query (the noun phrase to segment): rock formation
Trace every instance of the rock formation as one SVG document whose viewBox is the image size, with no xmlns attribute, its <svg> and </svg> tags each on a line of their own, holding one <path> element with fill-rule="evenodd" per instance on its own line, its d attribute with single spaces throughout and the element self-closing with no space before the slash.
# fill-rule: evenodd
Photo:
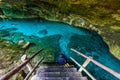
<svg viewBox="0 0 120 80">
<path fill-rule="evenodd" d="M 120 36 L 119 38 L 120 34 L 120 1 L 118 0 L 63 0 L 65 1 L 61 0 L 0 0 L 0 15 L 1 19 L 8 18 L 8 19 L 15 18 L 23 19 L 28 18 L 37 18 L 41 19 L 42 18 L 53 21 L 59 21 L 80 27 L 82 27 L 96 31 L 102 36 L 109 46 L 112 54 L 119 58 L 120 58 Z M 90 25 L 92 24 L 93 26 Z"/>
</svg>

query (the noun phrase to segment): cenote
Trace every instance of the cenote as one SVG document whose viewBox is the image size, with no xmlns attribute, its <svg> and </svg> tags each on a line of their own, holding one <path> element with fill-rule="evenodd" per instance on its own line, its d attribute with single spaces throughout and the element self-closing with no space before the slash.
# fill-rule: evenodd
<svg viewBox="0 0 120 80">
<path fill-rule="evenodd" d="M 81 57 L 77 54 L 71 51 L 70 52 L 70 48 L 73 48 L 83 53 L 88 56 L 91 56 L 96 60 L 114 70 L 120 73 L 120 61 L 115 58 L 110 54 L 108 46 L 107 46 L 103 40 L 97 33 L 80 28 L 77 28 L 73 26 L 59 22 L 55 22 L 43 20 L 37 20 L 34 19 L 30 20 L 1 20 L 0 23 L 0 32 L 2 35 L 2 37 L 0 39 L 5 39 L 10 40 L 14 43 L 17 43 L 19 40 L 32 41 L 36 42 L 38 46 L 39 45 L 45 47 L 49 47 L 53 49 L 56 55 L 56 58 L 59 53 L 64 53 L 67 57 L 71 56 L 77 60 L 78 62 L 82 64 L 85 60 L 85 59 Z M 93 64 L 94 63 L 89 63 L 89 65 L 85 68 L 98 80 L 119 80 L 107 72 Z"/>
</svg>

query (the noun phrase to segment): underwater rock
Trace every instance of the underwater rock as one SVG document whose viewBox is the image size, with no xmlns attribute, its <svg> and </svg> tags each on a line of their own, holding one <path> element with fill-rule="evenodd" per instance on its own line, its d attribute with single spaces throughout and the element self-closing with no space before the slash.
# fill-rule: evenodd
<svg viewBox="0 0 120 80">
<path fill-rule="evenodd" d="M 46 35 L 48 33 L 46 29 L 42 30 L 38 32 L 41 36 L 41 34 Z"/>
<path fill-rule="evenodd" d="M 1 30 L 0 31 L 0 37 L 6 37 L 10 35 L 9 32 Z"/>
<path fill-rule="evenodd" d="M 41 45 L 49 47 L 52 47 L 54 49 L 55 48 L 56 49 L 60 49 L 56 47 L 59 46 L 59 41 L 61 37 L 61 35 L 53 35 L 51 36 L 46 36 L 42 38 L 40 38 Z M 56 45 L 56 46 L 55 47 L 55 45 Z"/>
<path fill-rule="evenodd" d="M 36 46 L 37 48 L 39 47 L 44 49 L 41 54 L 41 57 L 42 57 L 42 55 L 44 56 L 46 56 L 45 61 L 49 62 L 48 61 L 51 62 L 51 61 L 55 61 L 55 58 L 58 52 L 60 51 L 59 41 L 61 37 L 61 35 L 51 35 L 51 36 L 46 36 L 42 38 L 39 38 L 37 41 L 36 39 L 34 41 L 36 43 Z M 37 43 L 36 42 L 37 42 Z M 42 54 L 43 53 L 43 54 Z M 40 58 L 39 58 L 40 59 Z"/>
<path fill-rule="evenodd" d="M 0 29 L 0 37 L 3 38 L 9 38 L 13 36 L 11 34 L 15 33 L 13 32 L 17 30 L 16 28 L 7 28 L 5 29 Z"/>
<path fill-rule="evenodd" d="M 7 29 L 2 29 L 2 31 L 11 32 L 16 31 L 18 29 L 16 28 L 5 28 Z"/>
<path fill-rule="evenodd" d="M 14 33 L 10 33 L 10 37 L 6 38 L 12 41 L 13 42 L 18 44 L 20 40 L 22 40 L 26 41 L 24 40 L 25 36 L 23 33 L 17 32 L 12 32 Z"/>
</svg>

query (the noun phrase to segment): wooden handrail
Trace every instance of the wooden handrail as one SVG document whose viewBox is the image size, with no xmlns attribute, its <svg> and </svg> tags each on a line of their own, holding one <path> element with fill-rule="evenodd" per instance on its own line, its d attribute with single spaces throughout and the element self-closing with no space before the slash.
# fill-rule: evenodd
<svg viewBox="0 0 120 80">
<path fill-rule="evenodd" d="M 28 80 L 31 75 L 35 70 L 38 66 L 44 59 L 44 57 L 42 57 L 35 65 L 33 69 L 28 73 L 24 80 Z"/>
<path fill-rule="evenodd" d="M 90 74 L 92 73 L 90 73 L 83 67 L 82 67 L 83 66 L 79 64 L 76 60 L 71 57 L 70 58 L 71 60 L 78 65 L 78 66 L 83 68 L 83 71 L 93 80 L 97 80 Z"/>
<path fill-rule="evenodd" d="M 83 70 L 83 66 L 84 68 L 90 63 L 90 59 L 86 59 L 86 60 L 82 65 L 79 70 L 81 72 Z"/>
<path fill-rule="evenodd" d="M 44 49 L 41 49 L 39 50 L 30 57 L 29 59 L 22 63 L 18 66 L 13 69 L 12 70 L 1 77 L 0 80 L 7 80 L 19 71 L 22 69 L 20 68 L 23 68 L 29 61 L 30 63 L 30 60 L 34 58 L 38 53 L 39 55 L 39 51 L 40 52 Z"/>
<path fill-rule="evenodd" d="M 120 79 L 120 73 L 117 72 L 113 70 L 108 67 L 107 67 L 93 59 L 85 55 L 80 52 L 79 52 L 76 50 L 71 48 L 71 50 L 77 53 L 83 57 L 87 59 L 88 58 L 89 58 L 91 62 L 92 62 L 101 68 L 115 76 L 116 78 Z"/>
</svg>

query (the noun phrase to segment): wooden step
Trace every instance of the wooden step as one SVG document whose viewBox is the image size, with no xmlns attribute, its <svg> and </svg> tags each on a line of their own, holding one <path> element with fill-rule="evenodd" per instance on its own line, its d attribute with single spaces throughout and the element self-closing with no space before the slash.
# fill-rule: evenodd
<svg viewBox="0 0 120 80">
<path fill-rule="evenodd" d="M 37 71 L 39 72 L 77 72 L 77 69 L 75 68 L 60 68 L 57 67 L 53 68 L 42 68 Z"/>
<path fill-rule="evenodd" d="M 82 76 L 80 73 L 76 72 L 43 72 L 36 74 L 40 77 L 70 77 L 74 76 L 78 77 Z"/>
<path fill-rule="evenodd" d="M 43 77 L 33 76 L 31 80 L 87 80 L 87 77 Z"/>
<path fill-rule="evenodd" d="M 37 71 L 36 75 L 32 77 L 32 79 L 30 80 L 87 80 L 87 77 L 82 77 L 82 74 L 77 72 L 77 69 L 73 67 L 75 66 L 71 65 L 68 67 L 61 65 L 60 65 L 56 63 L 52 64 L 54 63 L 49 63 L 45 64 L 47 63 L 44 64 L 41 66 L 40 67 Z"/>
<path fill-rule="evenodd" d="M 74 68 L 74 65 L 64 66 L 66 65 L 60 65 L 48 66 L 44 65 L 46 66 L 40 66 L 40 68 Z"/>
</svg>

